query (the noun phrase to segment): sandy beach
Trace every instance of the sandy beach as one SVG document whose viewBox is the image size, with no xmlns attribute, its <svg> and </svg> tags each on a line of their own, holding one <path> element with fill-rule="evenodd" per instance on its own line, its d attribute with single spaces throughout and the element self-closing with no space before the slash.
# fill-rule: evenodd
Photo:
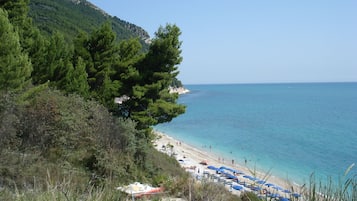
<svg viewBox="0 0 357 201">
<path fill-rule="evenodd" d="M 238 164 L 234 161 L 230 160 L 225 160 L 211 152 L 204 151 L 196 147 L 191 146 L 183 142 L 179 141 L 164 133 L 158 132 L 156 131 L 157 138 L 155 145 L 158 150 L 175 157 L 180 162 L 181 166 L 198 178 L 208 178 L 214 181 L 221 182 L 227 184 L 227 188 L 231 188 L 232 184 L 244 187 L 239 192 L 232 189 L 232 193 L 239 193 L 245 190 L 248 191 L 252 191 L 251 186 L 257 186 L 261 189 L 256 193 L 265 193 L 268 191 L 275 194 L 279 194 L 285 197 L 289 197 L 288 190 L 292 193 L 301 193 L 301 189 L 300 187 L 285 180 L 276 175 L 272 175 L 268 173 L 258 172 L 249 169 L 243 164 Z M 236 170 L 236 173 L 230 172 L 238 179 L 239 183 L 236 182 L 237 180 L 224 179 L 221 174 L 217 174 L 217 171 L 210 168 L 210 166 L 217 167 L 217 168 L 224 167 L 231 170 Z M 274 185 L 267 185 L 272 184 Z"/>
</svg>

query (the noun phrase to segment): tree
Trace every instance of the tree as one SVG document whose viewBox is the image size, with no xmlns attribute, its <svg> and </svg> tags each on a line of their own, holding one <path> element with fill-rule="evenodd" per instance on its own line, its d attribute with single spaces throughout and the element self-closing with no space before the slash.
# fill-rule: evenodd
<svg viewBox="0 0 357 201">
<path fill-rule="evenodd" d="M 73 53 L 73 52 L 69 44 L 67 44 L 65 40 L 63 35 L 57 32 L 51 37 L 49 46 L 47 52 L 46 59 L 49 63 L 43 67 L 45 67 L 49 70 L 47 75 L 49 76 L 48 79 L 49 80 L 54 83 L 55 86 L 60 89 L 63 89 L 68 80 L 69 73 L 71 68 L 73 68 L 71 60 Z"/>
<path fill-rule="evenodd" d="M 27 53 L 32 63 L 33 68 L 32 75 L 32 80 L 34 84 L 42 84 L 47 82 L 47 78 L 43 77 L 45 72 L 40 72 L 44 68 L 43 64 L 45 64 L 45 58 L 44 56 L 47 52 L 47 43 L 46 39 L 42 36 L 40 32 L 32 23 L 32 19 L 28 17 L 29 9 L 29 0 L 0 0 L 0 6 L 8 12 L 8 17 L 10 22 L 15 28 L 19 35 L 19 41 L 23 51 Z"/>
<path fill-rule="evenodd" d="M 29 9 L 29 4 L 30 0 L 0 0 L 0 6 L 8 12 L 8 17 L 11 23 L 17 31 L 19 35 L 19 39 L 21 46 L 24 50 L 29 56 L 31 59 L 33 54 L 36 54 L 36 52 L 40 43 L 38 43 L 39 38 L 39 30 L 32 25 L 32 19 L 28 17 Z"/>
<path fill-rule="evenodd" d="M 185 111 L 185 107 L 176 103 L 178 96 L 177 94 L 170 94 L 168 89 L 173 80 L 178 74 L 177 65 L 181 63 L 182 59 L 181 54 L 179 36 L 181 33 L 178 27 L 174 25 L 166 25 L 166 27 L 160 27 L 156 34 L 156 38 L 153 39 L 148 52 L 145 56 L 136 66 L 140 76 L 140 78 L 135 86 L 133 86 L 132 97 L 126 104 L 128 105 L 128 113 L 132 119 L 138 122 L 138 129 L 147 129 L 151 126 L 159 123 L 168 122 Z"/>
<path fill-rule="evenodd" d="M 26 53 L 22 52 L 19 40 L 19 36 L 10 23 L 8 19 L 6 11 L 0 8 L 0 42 L 0 83 L 1 89 L 6 91 L 11 90 L 19 90 L 21 89 L 30 82 L 30 78 L 32 67 L 29 59 Z"/>
<path fill-rule="evenodd" d="M 52 86 L 54 86 L 60 89 L 65 89 L 66 84 L 68 83 L 69 77 L 73 77 L 69 73 L 74 72 L 70 70 L 73 69 L 72 60 L 73 50 L 70 46 L 65 40 L 62 34 L 56 32 L 49 40 L 46 44 L 44 48 L 45 51 L 41 50 L 43 53 L 42 58 L 37 58 L 40 59 L 36 61 L 36 65 L 34 69 L 33 76 L 35 84 L 42 84 L 50 81 Z"/>
<path fill-rule="evenodd" d="M 138 39 L 135 39 L 126 40 L 120 42 L 119 47 L 119 61 L 114 64 L 114 73 L 112 76 L 112 80 L 116 80 L 120 82 L 119 83 L 118 94 L 119 98 L 127 98 L 132 95 L 132 91 L 133 87 L 137 84 L 140 79 L 139 70 L 134 66 L 142 59 L 144 55 L 142 51 L 141 52 L 142 47 Z M 113 111 L 116 115 L 124 117 L 128 117 L 128 109 L 127 105 L 123 104 L 118 104 L 113 107 Z"/>
<path fill-rule="evenodd" d="M 109 108 L 114 107 L 114 99 L 118 94 L 118 89 L 120 85 L 120 80 L 111 80 L 114 73 L 114 66 L 119 60 L 118 47 L 115 41 L 115 35 L 111 28 L 109 23 L 105 23 L 103 26 L 93 32 L 89 37 L 85 34 L 81 33 L 75 41 L 75 57 L 82 57 L 85 61 L 86 67 L 86 71 L 88 75 L 88 83 L 90 88 L 91 96 L 96 99 Z"/>
<path fill-rule="evenodd" d="M 87 80 L 88 75 L 85 69 L 85 64 L 82 58 L 78 57 L 77 62 L 73 67 L 71 66 L 69 70 L 68 74 L 64 83 L 65 84 L 64 88 L 67 93 L 76 93 L 80 95 L 85 98 L 88 98 L 89 94 L 89 86 Z"/>
<path fill-rule="evenodd" d="M 23 27 L 30 19 L 27 17 L 29 9 L 28 4 L 29 4 L 29 0 L 1 0 L 0 3 L 0 7 L 4 9 L 8 12 L 8 17 L 11 23 L 16 27 Z"/>
</svg>

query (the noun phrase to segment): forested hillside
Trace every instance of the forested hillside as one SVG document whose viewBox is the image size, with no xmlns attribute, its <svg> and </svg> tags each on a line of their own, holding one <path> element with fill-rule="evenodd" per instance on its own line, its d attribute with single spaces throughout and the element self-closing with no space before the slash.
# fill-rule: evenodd
<svg viewBox="0 0 357 201">
<path fill-rule="evenodd" d="M 65 184 L 78 195 L 85 195 L 89 188 L 101 188 L 107 185 L 118 185 L 138 180 L 160 185 L 169 178 L 183 175 L 176 161 L 159 153 L 153 148 L 152 141 L 154 137 L 150 126 L 169 121 L 184 112 L 185 107 L 176 103 L 178 95 L 169 93 L 168 87 L 178 73 L 178 66 L 182 60 L 179 37 L 181 33 L 178 27 L 174 25 L 159 28 L 146 51 L 142 51 L 140 40 L 134 33 L 123 28 L 119 21 L 106 16 L 84 3 L 75 4 L 70 1 L 31 1 L 32 4 L 49 11 L 45 14 L 38 12 L 32 16 L 40 16 L 40 21 L 32 20 L 29 16 L 29 0 L 7 0 L 0 2 L 0 136 L 0 200 L 15 200 L 15 189 L 22 192 L 40 192 L 66 180 L 71 182 Z M 80 24 L 87 26 L 84 32 L 77 28 Z M 114 32 L 115 27 L 121 27 L 121 33 Z M 36 196 L 29 200 L 40 200 Z M 43 200 L 53 200 L 53 198 L 43 198 Z"/>
<path fill-rule="evenodd" d="M 177 103 L 178 94 L 169 94 L 169 85 L 177 82 L 178 68 L 182 60 L 181 53 L 180 29 L 175 25 L 168 25 L 159 28 L 144 52 L 141 43 L 137 33 L 120 28 L 122 31 L 115 30 L 120 21 L 97 12 L 84 1 L 52 0 L 41 0 L 31 1 L 32 8 L 41 8 L 29 15 L 29 0 L 1 0 L 0 5 L 0 170 L 0 200 L 122 200 L 127 199 L 126 195 L 117 191 L 115 187 L 135 181 L 147 182 L 157 186 L 164 186 L 167 194 L 183 196 L 191 195 L 192 189 L 187 189 L 187 184 L 191 185 L 188 175 L 181 169 L 176 160 L 154 149 L 153 142 L 155 136 L 152 130 L 152 126 L 169 121 L 185 112 L 185 106 Z M 82 32 L 80 26 L 84 25 Z"/>
<path fill-rule="evenodd" d="M 122 20 L 114 16 L 115 17 L 109 15 L 91 3 L 85 0 L 30 0 L 30 8 L 29 15 L 33 20 L 34 24 L 43 32 L 47 34 L 52 34 L 56 31 L 61 32 L 67 38 L 73 39 L 81 30 L 89 33 L 105 22 L 109 22 L 117 36 L 118 41 L 135 37 L 140 38 L 142 42 L 147 41 L 150 37 L 146 31 L 140 27 L 128 22 Z"/>
</svg>

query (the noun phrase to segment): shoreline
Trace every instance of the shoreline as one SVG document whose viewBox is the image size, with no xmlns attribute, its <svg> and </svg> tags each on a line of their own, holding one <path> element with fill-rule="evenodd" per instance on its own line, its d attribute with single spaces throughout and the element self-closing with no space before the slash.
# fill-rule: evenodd
<svg viewBox="0 0 357 201">
<path fill-rule="evenodd" d="M 252 170 L 243 164 L 238 163 L 233 160 L 225 160 L 216 153 L 212 152 L 208 152 L 202 149 L 178 140 L 165 133 L 155 130 L 154 133 L 158 136 L 154 144 L 158 150 L 167 154 L 175 157 L 179 162 L 183 168 L 184 168 L 193 175 L 197 177 L 203 177 L 207 174 L 216 177 L 216 171 L 207 168 L 208 166 L 221 167 L 226 167 L 230 169 L 238 170 L 243 173 L 237 175 L 239 181 L 244 181 L 244 183 L 250 183 L 253 185 L 259 185 L 262 187 L 270 189 L 264 185 L 268 183 L 273 184 L 277 187 L 276 191 L 283 190 L 281 189 L 292 191 L 301 194 L 301 186 L 286 179 L 283 179 L 280 175 L 271 174 L 270 172 L 266 173 L 260 172 L 256 169 Z M 252 176 L 255 178 L 259 178 L 260 181 L 265 180 L 264 184 L 259 184 L 255 183 L 259 180 L 253 181 L 246 178 L 248 176 Z M 201 164 L 201 163 L 206 161 L 207 165 Z"/>
</svg>

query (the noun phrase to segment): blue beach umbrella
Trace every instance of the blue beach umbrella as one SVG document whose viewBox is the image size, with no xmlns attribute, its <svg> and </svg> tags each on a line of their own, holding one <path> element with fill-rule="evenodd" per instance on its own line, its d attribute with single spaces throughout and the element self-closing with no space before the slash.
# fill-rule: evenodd
<svg viewBox="0 0 357 201">
<path fill-rule="evenodd" d="M 218 170 L 218 168 L 213 166 L 207 166 L 208 169 L 214 170 Z"/>
<path fill-rule="evenodd" d="M 225 174 L 224 170 L 220 169 L 218 169 L 217 168 L 216 173 L 221 174 Z"/>
<path fill-rule="evenodd" d="M 229 171 L 234 172 L 234 170 L 230 168 L 223 166 L 222 165 L 219 169 L 225 170 Z"/>
<path fill-rule="evenodd" d="M 274 189 L 278 190 L 282 190 L 284 189 L 278 186 L 273 186 Z"/>
<path fill-rule="evenodd" d="M 263 184 L 267 181 L 262 180 L 258 180 L 257 183 L 259 184 Z"/>
<path fill-rule="evenodd" d="M 233 179 L 237 178 L 233 175 L 228 173 L 224 175 L 226 176 L 225 177 L 228 179 Z"/>
<path fill-rule="evenodd" d="M 283 190 L 284 193 L 291 193 L 291 191 L 287 189 Z"/>
<path fill-rule="evenodd" d="M 252 189 L 250 190 L 257 191 L 261 190 L 261 188 L 257 186 L 255 186 L 251 188 Z"/>
<path fill-rule="evenodd" d="M 269 194 L 268 197 L 275 198 L 277 198 L 281 195 L 277 194 Z"/>
<path fill-rule="evenodd" d="M 297 193 L 292 193 L 291 195 L 296 198 L 300 197 L 301 195 Z"/>
<path fill-rule="evenodd" d="M 243 174 L 243 172 L 238 170 L 233 170 L 233 173 L 239 174 Z"/>
<path fill-rule="evenodd" d="M 290 201 L 290 199 L 289 198 L 281 197 L 280 196 L 279 201 Z"/>
<path fill-rule="evenodd" d="M 245 175 L 242 177 L 247 178 L 251 180 L 253 179 L 253 177 L 249 175 Z"/>
<path fill-rule="evenodd" d="M 276 186 L 274 184 L 270 183 L 266 183 L 265 186 L 271 187 L 272 186 Z"/>
<path fill-rule="evenodd" d="M 251 179 L 249 180 L 255 181 L 259 180 L 259 179 L 255 177 L 252 177 L 248 179 Z"/>
<path fill-rule="evenodd" d="M 223 166 L 222 166 L 218 169 L 227 169 L 227 167 Z"/>
<path fill-rule="evenodd" d="M 241 186 L 237 185 L 233 185 L 232 188 L 236 190 L 242 190 L 244 188 Z"/>
</svg>

